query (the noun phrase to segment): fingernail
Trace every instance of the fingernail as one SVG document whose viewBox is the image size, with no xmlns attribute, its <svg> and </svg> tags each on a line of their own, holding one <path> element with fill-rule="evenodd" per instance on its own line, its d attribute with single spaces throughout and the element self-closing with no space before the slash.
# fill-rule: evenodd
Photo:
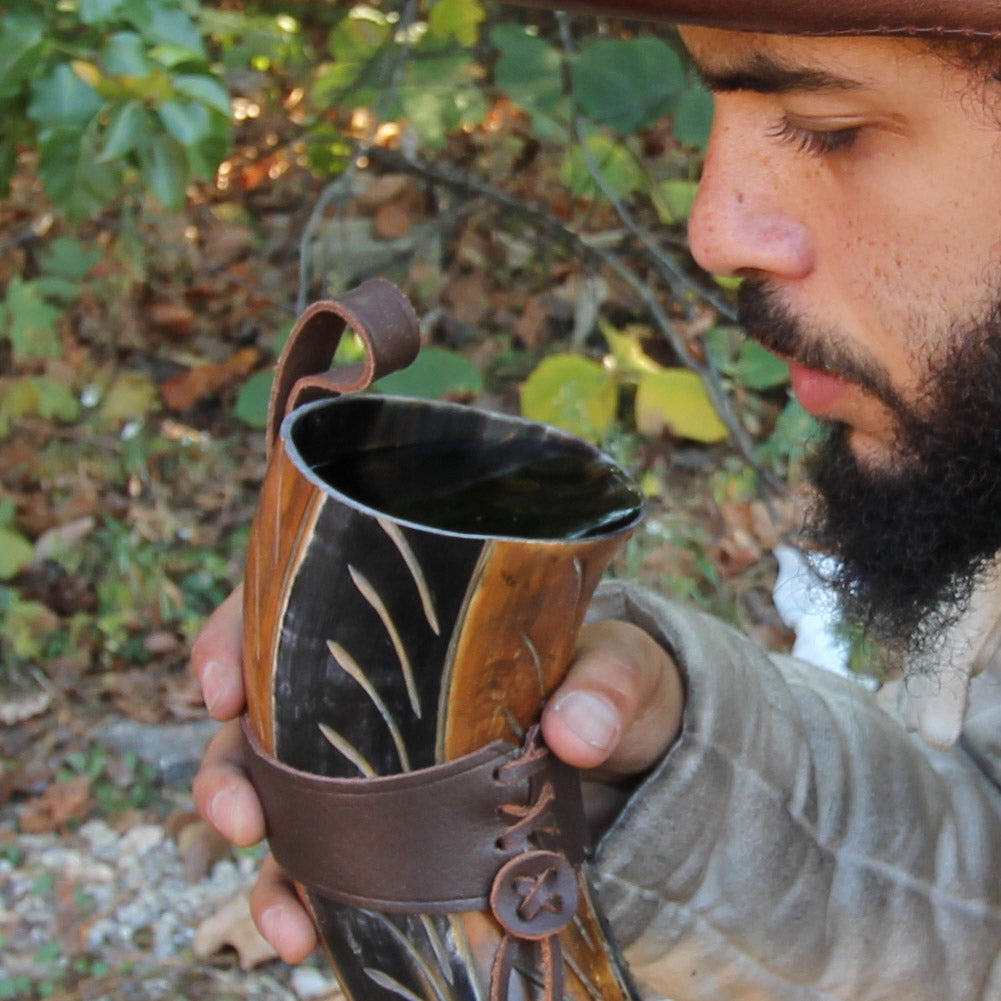
<svg viewBox="0 0 1001 1001">
<path fill-rule="evenodd" d="M 219 702 L 222 693 L 219 689 L 218 681 L 220 674 L 220 664 L 216 661 L 209 661 L 202 670 L 201 677 L 201 684 L 203 697 L 207 710 L 210 715 L 215 707 Z"/>
<path fill-rule="evenodd" d="M 212 797 L 208 809 L 210 821 L 224 836 L 231 836 L 235 829 L 235 812 L 236 800 L 234 790 L 226 788 L 219 791 Z"/>
<path fill-rule="evenodd" d="M 598 749 L 606 751 L 614 747 L 619 735 L 621 724 L 620 712 L 611 701 L 592 692 L 576 691 L 566 695 L 555 705 L 554 710 L 564 721 L 568 728 L 587 744 Z"/>
<path fill-rule="evenodd" d="M 265 939 L 270 943 L 273 948 L 280 952 L 281 928 L 285 908 L 280 905 L 273 905 L 265 910 L 261 915 L 259 920 L 260 930 Z"/>
</svg>

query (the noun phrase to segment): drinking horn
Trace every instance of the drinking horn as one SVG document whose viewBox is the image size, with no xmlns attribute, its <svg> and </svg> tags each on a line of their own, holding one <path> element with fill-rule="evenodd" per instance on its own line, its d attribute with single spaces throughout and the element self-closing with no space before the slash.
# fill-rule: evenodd
<svg viewBox="0 0 1001 1001">
<path fill-rule="evenodd" d="M 345 993 L 355 1001 L 564 1001 L 625 1001 L 636 996 L 589 890 L 585 824 L 578 777 L 542 745 L 537 724 L 543 704 L 562 679 L 594 588 L 613 554 L 641 517 L 642 501 L 622 473 L 590 445 L 550 427 L 457 404 L 354 392 L 415 358 L 419 344 L 418 321 L 407 299 L 390 283 L 377 278 L 304 312 L 279 359 L 268 423 L 269 464 L 251 535 L 245 585 L 245 666 L 248 709 L 243 725 L 249 771 L 263 803 L 271 851 L 298 887 Z M 365 358 L 357 365 L 330 368 L 341 335 L 350 327 L 364 344 Z M 509 471 L 503 508 L 482 519 L 477 495 L 489 509 L 495 473 Z M 562 513 L 565 498 L 585 501 L 584 523 Z M 585 470 L 569 491 L 560 476 L 565 468 Z"/>
</svg>

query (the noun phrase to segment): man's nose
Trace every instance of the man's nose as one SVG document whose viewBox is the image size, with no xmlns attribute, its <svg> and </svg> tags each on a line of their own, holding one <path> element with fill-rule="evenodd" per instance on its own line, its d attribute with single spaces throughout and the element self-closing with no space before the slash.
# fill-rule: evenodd
<svg viewBox="0 0 1001 1001">
<path fill-rule="evenodd" d="M 747 141 L 744 132 L 716 118 L 709 145 L 698 192 L 689 221 L 688 233 L 691 252 L 701 267 L 715 275 L 795 280 L 808 276 L 814 265 L 814 250 L 810 234 L 789 184 L 796 180 L 781 176 L 776 159 Z"/>
</svg>

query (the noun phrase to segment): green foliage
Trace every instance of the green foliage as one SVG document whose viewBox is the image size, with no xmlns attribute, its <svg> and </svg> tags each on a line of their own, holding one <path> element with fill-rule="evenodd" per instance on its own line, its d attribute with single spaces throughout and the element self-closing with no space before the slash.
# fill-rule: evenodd
<svg viewBox="0 0 1001 1001">
<path fill-rule="evenodd" d="M 531 116 L 533 128 L 540 138 L 556 142 L 568 140 L 570 132 L 567 124 L 569 109 L 562 81 L 562 60 L 558 49 L 516 24 L 500 24 L 491 31 L 489 39 L 498 52 L 493 74 L 495 86 Z"/>
<path fill-rule="evenodd" d="M 648 35 L 630 39 L 603 39 L 590 42 L 583 47 L 572 64 L 573 93 L 579 110 L 594 122 L 606 125 L 620 134 L 627 134 L 649 126 L 674 109 L 677 96 L 686 88 L 685 72 L 679 55 L 662 40 Z"/>
<path fill-rule="evenodd" d="M 9 498 L 0 499 L 0 581 L 7 581 L 12 579 L 26 566 L 31 563 L 34 557 L 34 547 L 17 529 L 14 523 L 17 508 Z"/>
<path fill-rule="evenodd" d="M 12 358 L 16 365 L 31 365 L 60 357 L 62 347 L 60 325 L 65 308 L 79 299 L 85 278 L 100 258 L 101 251 L 87 246 L 74 239 L 63 237 L 54 240 L 40 259 L 40 273 L 29 281 L 15 275 L 8 283 L 0 308 L 0 340 L 9 341 Z M 39 417 L 64 422 L 73 422 L 79 418 L 81 410 L 79 401 L 70 386 L 48 375 L 31 373 L 7 379 L 0 391 L 0 439 L 8 434 L 12 426 L 25 417 Z"/>
<path fill-rule="evenodd" d="M 39 171 L 54 203 L 71 219 L 84 219 L 117 199 L 134 173 L 165 207 L 180 208 L 190 180 L 209 178 L 229 147 L 230 96 L 213 70 L 199 26 L 180 0 L 83 0 L 75 5 L 52 0 L 11 0 L 0 23 L 0 110 L 6 126 L 0 140 L 0 191 L 6 190 L 16 165 L 16 145 L 32 143 L 39 151 Z"/>
<path fill-rule="evenodd" d="M 607 190 L 620 200 L 648 187 L 648 178 L 640 163 L 628 147 L 606 134 L 599 132 L 590 132 L 582 142 L 571 144 L 564 161 L 562 180 L 574 195 L 600 199 L 602 192 L 594 173 L 599 174 Z"/>
<path fill-rule="evenodd" d="M 271 389 L 274 381 L 274 371 L 264 370 L 253 374 L 240 388 L 236 401 L 234 411 L 235 416 L 250 427 L 260 430 L 266 428 Z"/>
<path fill-rule="evenodd" d="M 427 19 L 403 28 L 396 13 L 360 4 L 346 9 L 326 40 L 330 59 L 318 65 L 309 89 L 311 105 L 321 114 L 326 108 L 375 110 L 381 120 L 407 120 L 428 147 L 442 147 L 448 134 L 463 127 L 479 125 L 488 110 L 480 79 L 482 73 L 473 50 L 485 12 L 480 0 L 439 0 L 430 4 Z M 327 123 L 320 123 L 309 142 L 321 148 L 310 156 L 315 169 L 343 170 L 344 159 L 343 138 Z"/>
<path fill-rule="evenodd" d="M 670 114 L 675 137 L 681 145 L 701 149 L 707 141 L 712 118 L 712 97 L 687 70 L 678 50 L 660 38 L 646 35 L 629 38 L 584 39 L 576 53 L 567 53 L 524 26 L 506 24 L 495 27 L 488 38 L 499 53 L 494 69 L 494 84 L 530 116 L 533 130 L 540 140 L 561 144 L 567 150 L 562 179 L 575 195 L 601 199 L 602 192 L 593 175 L 599 172 L 609 193 L 619 199 L 641 192 L 653 198 L 665 222 L 683 222 L 690 204 L 690 194 L 686 192 L 686 204 L 679 207 L 672 204 L 673 191 L 662 189 L 662 179 L 649 176 L 636 157 L 634 136 Z M 563 83 L 563 66 L 569 69 L 570 87 L 567 93 Z M 678 182 L 690 184 L 690 177 L 679 177 Z"/>
<path fill-rule="evenodd" d="M 695 372 L 685 369 L 671 368 L 644 374 L 637 383 L 634 407 L 637 430 L 646 435 L 658 436 L 667 431 L 676 437 L 712 444 L 725 440 L 729 433 L 716 411 L 699 376 Z"/>
<path fill-rule="evenodd" d="M 703 340 L 708 354 L 722 374 L 737 385 L 757 392 L 761 392 L 787 385 L 789 381 L 788 366 L 757 343 L 746 338 L 739 328 L 731 326 L 718 326 L 707 332 Z"/>
<path fill-rule="evenodd" d="M 561 427 L 595 443 L 599 441 L 612 429 L 617 411 L 618 393 L 614 376 L 598 363 L 578 355 L 566 354 L 554 354 L 544 359 L 523 384 L 521 392 L 521 410 L 526 417 Z"/>
<path fill-rule="evenodd" d="M 427 347 L 422 350 L 415 361 L 405 369 L 388 375 L 375 385 L 382 392 L 433 399 L 451 398 L 457 399 L 474 397 L 483 391 L 484 386 L 482 377 L 476 367 L 461 354 L 441 348 Z"/>
</svg>

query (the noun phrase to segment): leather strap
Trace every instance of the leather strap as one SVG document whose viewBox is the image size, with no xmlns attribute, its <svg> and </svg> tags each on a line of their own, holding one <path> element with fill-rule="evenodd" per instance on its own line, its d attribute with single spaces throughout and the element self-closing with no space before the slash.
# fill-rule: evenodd
<svg viewBox="0 0 1001 1001">
<path fill-rule="evenodd" d="M 420 347 L 419 321 L 410 302 L 400 289 L 387 280 L 376 278 L 367 281 L 337 298 L 314 303 L 302 314 L 292 331 L 278 360 L 269 405 L 267 444 L 270 456 L 283 417 L 298 405 L 321 396 L 360 391 L 382 376 L 408 365 L 415 359 Z M 359 364 L 329 369 L 343 333 L 349 327 L 359 334 L 365 349 L 365 359 Z"/>
<path fill-rule="evenodd" d="M 321 895 L 345 904 L 387 912 L 439 914 L 490 908 L 515 937 L 538 939 L 552 935 L 571 918 L 576 907 L 574 868 L 584 861 L 585 827 L 578 773 L 555 758 L 532 734 L 523 750 L 499 740 L 471 754 L 437 766 L 401 774 L 354 779 L 325 777 L 291 768 L 266 752 L 244 717 L 243 730 L 249 772 L 263 805 L 271 850 L 289 877 Z"/>
<path fill-rule="evenodd" d="M 1001 11 L 996 0 L 817 0 L 512 0 L 523 5 L 552 8 L 632 19 L 666 21 L 680 24 L 703 25 L 728 29 L 793 34 L 826 35 L 898 35 L 944 37 L 980 37 L 1001 35 Z"/>
</svg>

